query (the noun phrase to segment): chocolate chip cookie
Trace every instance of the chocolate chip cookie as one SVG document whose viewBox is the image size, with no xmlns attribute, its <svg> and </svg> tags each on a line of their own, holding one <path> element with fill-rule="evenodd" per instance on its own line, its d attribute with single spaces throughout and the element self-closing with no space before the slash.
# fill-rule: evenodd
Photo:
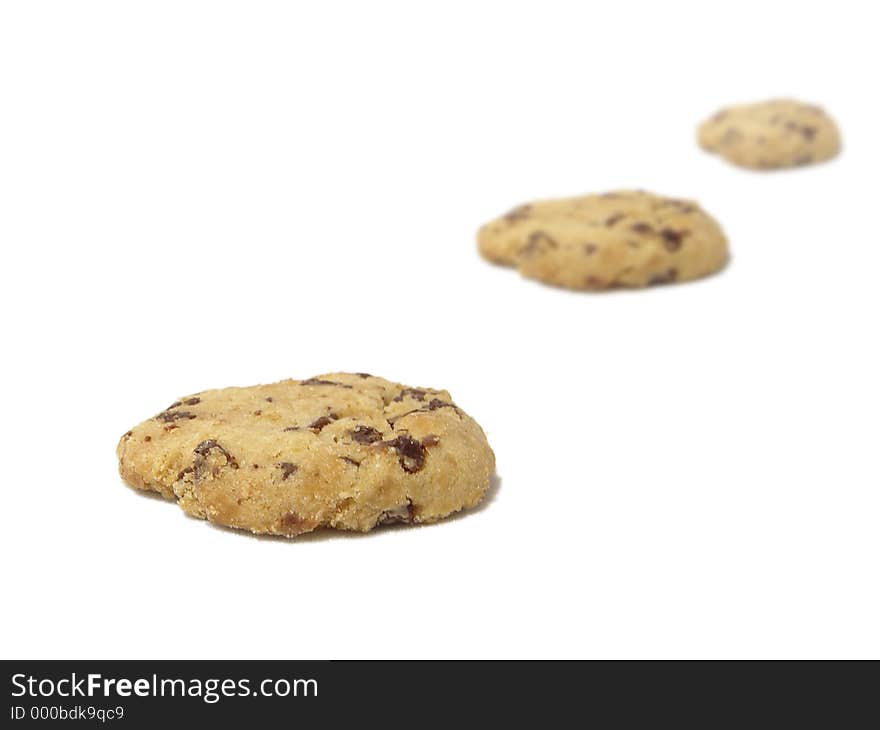
<svg viewBox="0 0 880 730">
<path fill-rule="evenodd" d="M 117 447 L 120 474 L 127 484 L 174 499 L 190 515 L 223 525 L 259 533 L 293 536 L 323 527 L 363 531 L 391 522 L 429 523 L 479 503 L 486 492 L 494 469 L 494 455 L 480 426 L 452 401 L 448 391 L 408 387 L 366 374 L 335 373 L 302 380 L 285 380 L 274 384 L 209 390 L 178 399 L 167 408 L 124 434 Z"/>
<path fill-rule="evenodd" d="M 525 276 L 553 285 L 580 290 L 601 290 L 622 287 L 639 287 L 696 279 L 720 270 L 728 259 L 727 241 L 719 225 L 693 201 L 664 197 L 641 191 L 619 191 L 601 194 L 539 201 L 521 205 L 483 226 L 476 235 L 481 256 L 492 262 L 515 267 Z"/>
<path fill-rule="evenodd" d="M 820 107 L 788 99 L 776 99 L 757 103 L 732 106 L 719 111 L 698 127 L 698 143 L 708 151 L 718 154 L 733 164 L 752 169 L 764 170 L 806 165 L 825 161 L 837 155 L 841 145 L 839 130 L 833 119 Z"/>
</svg>

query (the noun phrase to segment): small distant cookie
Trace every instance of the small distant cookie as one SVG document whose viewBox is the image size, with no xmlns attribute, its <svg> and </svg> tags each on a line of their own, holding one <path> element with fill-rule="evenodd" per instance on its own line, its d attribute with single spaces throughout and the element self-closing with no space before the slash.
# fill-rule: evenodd
<svg viewBox="0 0 880 730">
<path fill-rule="evenodd" d="M 764 170 L 806 165 L 825 161 L 837 155 L 841 147 L 840 134 L 834 121 L 820 107 L 786 99 L 776 99 L 757 103 L 734 106 L 723 109 L 701 124 L 698 130 L 698 142 L 706 150 L 718 154 L 732 163 L 747 168 Z"/>
<path fill-rule="evenodd" d="M 664 197 L 641 191 L 619 191 L 602 194 L 539 201 L 518 206 L 503 216 L 484 225 L 477 233 L 478 247 L 482 256 L 492 262 L 516 267 L 523 275 L 546 283 L 573 289 L 600 290 L 622 287 L 639 287 L 696 279 L 720 270 L 728 259 L 727 241 L 719 225 L 693 201 Z"/>
<path fill-rule="evenodd" d="M 124 434 L 117 447 L 120 474 L 129 485 L 174 499 L 190 515 L 223 525 L 259 533 L 293 536 L 322 527 L 362 531 L 390 522 L 428 523 L 477 504 L 484 496 L 494 469 L 494 455 L 479 425 L 454 403 L 447 391 L 405 386 L 365 374 L 332 373 L 300 381 L 288 380 L 268 385 L 204 391 L 175 401 L 166 409 Z"/>
</svg>

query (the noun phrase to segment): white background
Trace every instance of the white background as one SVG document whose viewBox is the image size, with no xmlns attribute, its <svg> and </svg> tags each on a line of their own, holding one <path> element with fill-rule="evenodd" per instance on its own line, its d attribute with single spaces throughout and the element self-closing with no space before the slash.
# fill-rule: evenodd
<svg viewBox="0 0 880 730">
<path fill-rule="evenodd" d="M 870 2 L 542 3 L 4 2 L 0 8 L 0 227 L 4 342 L 2 654 L 6 658 L 681 657 L 880 657 L 878 415 L 878 175 L 877 27 Z M 497 456 L 498 485 L 485 508 L 435 527 L 384 529 L 368 536 L 324 534 L 294 541 L 254 538 L 189 519 L 172 504 L 139 495 L 120 483 L 114 452 L 118 436 L 183 393 L 340 370 L 370 371 L 409 384 L 444 388 L 483 425 Z M 478 259 L 473 236 L 479 223 L 531 198 L 601 191 L 632 186 L 699 200 L 729 234 L 734 260 L 725 272 L 699 283 L 601 295 L 554 290 Z M 693 128 L 720 105 L 786 94 L 824 105 L 841 123 L 846 149 L 836 162 L 789 172 L 757 173 L 736 169 L 697 149 Z"/>
</svg>

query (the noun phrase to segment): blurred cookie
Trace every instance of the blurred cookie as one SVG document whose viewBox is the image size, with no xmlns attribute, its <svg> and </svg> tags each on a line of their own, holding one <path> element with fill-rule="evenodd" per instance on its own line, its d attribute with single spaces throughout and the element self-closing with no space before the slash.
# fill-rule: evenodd
<svg viewBox="0 0 880 730">
<path fill-rule="evenodd" d="M 178 400 L 162 412 L 128 431 L 120 440 L 117 451 L 121 476 L 129 485 L 175 499 L 187 514 L 227 526 L 262 533 L 292 536 L 322 527 L 363 531 L 388 522 L 427 523 L 475 505 L 483 498 L 494 470 L 494 455 L 479 425 L 455 404 L 447 391 L 408 387 L 366 374 L 335 373 L 301 381 L 287 380 L 268 385 L 204 391 Z"/>
<path fill-rule="evenodd" d="M 539 201 L 519 206 L 503 216 L 484 225 L 477 234 L 479 252 L 489 261 L 516 267 L 523 275 L 546 283 L 573 289 L 600 290 L 621 287 L 638 287 L 696 279 L 720 270 L 728 259 L 727 241 L 719 225 L 694 202 L 664 197 L 641 191 L 618 191 L 603 194 Z"/>
<path fill-rule="evenodd" d="M 841 147 L 840 134 L 834 121 L 819 107 L 787 99 L 778 99 L 756 103 L 733 106 L 721 110 L 698 127 L 698 142 L 706 150 L 718 154 L 733 164 L 752 169 L 772 169 L 806 165 L 825 161 L 837 155 Z"/>
</svg>

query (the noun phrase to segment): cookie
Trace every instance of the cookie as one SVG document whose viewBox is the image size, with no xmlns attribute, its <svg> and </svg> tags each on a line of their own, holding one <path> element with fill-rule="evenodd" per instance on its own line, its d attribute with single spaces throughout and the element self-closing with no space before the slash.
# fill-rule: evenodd
<svg viewBox="0 0 880 730">
<path fill-rule="evenodd" d="M 539 201 L 522 205 L 481 227 L 477 234 L 478 248 L 484 258 L 495 263 L 516 267 L 524 276 L 557 286 L 583 290 L 601 290 L 622 287 L 639 287 L 696 279 L 720 270 L 728 259 L 727 241 L 719 225 L 694 202 L 658 196 L 644 191 L 618 191 L 603 194 Z"/>
<path fill-rule="evenodd" d="M 124 434 L 117 447 L 120 476 L 132 487 L 156 492 L 177 502 L 188 515 L 256 533 L 293 536 L 323 527 L 363 531 L 391 522 L 429 523 L 478 504 L 487 491 L 494 468 L 494 455 L 479 425 L 453 402 L 447 391 L 409 387 L 365 374 L 332 373 L 300 381 L 288 379 L 274 384 L 209 390 L 178 399 L 167 408 Z"/>
<path fill-rule="evenodd" d="M 778 99 L 751 104 L 738 105 L 721 110 L 698 127 L 698 142 L 706 150 L 718 154 L 730 162 L 746 168 L 763 170 L 793 167 L 822 162 L 837 155 L 841 147 L 840 135 L 835 122 L 819 107 L 787 99 Z"/>
</svg>

